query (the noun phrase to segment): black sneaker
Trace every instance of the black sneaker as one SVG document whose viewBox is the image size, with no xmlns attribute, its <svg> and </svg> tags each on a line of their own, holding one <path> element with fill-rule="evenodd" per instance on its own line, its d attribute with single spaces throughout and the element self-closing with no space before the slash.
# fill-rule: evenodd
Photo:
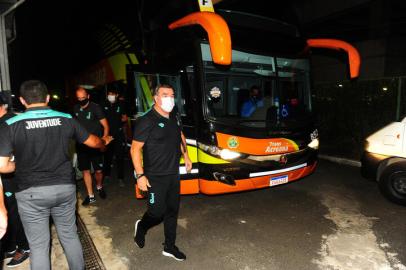
<svg viewBox="0 0 406 270">
<path fill-rule="evenodd" d="M 87 197 L 83 200 L 82 205 L 85 206 L 89 205 L 89 204 L 97 202 L 95 201 L 97 200 L 93 197 L 85 196 Z"/>
<path fill-rule="evenodd" d="M 166 256 L 171 257 L 178 261 L 183 261 L 186 259 L 186 255 L 182 252 L 174 245 L 170 247 L 164 245 L 164 249 L 162 252 L 163 255 Z"/>
<path fill-rule="evenodd" d="M 145 232 L 142 231 L 141 227 L 139 227 L 139 222 L 140 224 L 141 220 L 137 220 L 135 224 L 134 237 L 134 241 L 136 245 L 140 248 L 143 248 L 145 245 Z"/>
<path fill-rule="evenodd" d="M 103 187 L 99 189 L 97 189 L 97 191 L 101 199 L 106 199 L 107 196 L 105 191 Z"/>
<path fill-rule="evenodd" d="M 26 250 L 18 249 L 14 256 L 7 265 L 8 267 L 13 268 L 11 267 L 16 267 L 21 264 L 27 259 L 28 259 L 30 254 L 30 250 Z"/>
<path fill-rule="evenodd" d="M 15 251 L 11 251 L 5 252 L 5 258 L 10 258 L 14 257 L 15 253 L 16 255 L 17 249 L 13 250 Z"/>
</svg>

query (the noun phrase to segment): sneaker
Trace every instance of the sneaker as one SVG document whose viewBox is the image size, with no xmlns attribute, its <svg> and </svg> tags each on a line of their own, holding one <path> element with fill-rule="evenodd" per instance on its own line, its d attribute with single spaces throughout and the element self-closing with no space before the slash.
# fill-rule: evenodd
<svg viewBox="0 0 406 270">
<path fill-rule="evenodd" d="M 99 189 L 98 187 L 97 191 L 101 199 L 106 199 L 107 195 L 103 187 Z"/>
<path fill-rule="evenodd" d="M 97 200 L 93 197 L 85 196 L 87 197 L 83 200 L 82 205 L 85 206 L 89 205 L 89 204 L 97 202 L 95 201 Z"/>
<path fill-rule="evenodd" d="M 13 268 L 11 267 L 16 267 L 21 264 L 27 259 L 28 259 L 30 254 L 30 250 L 26 250 L 18 249 L 13 258 L 7 264 L 8 267 Z"/>
<path fill-rule="evenodd" d="M 142 229 L 138 227 L 141 220 L 137 220 L 135 224 L 134 237 L 134 241 L 136 245 L 140 248 L 143 248 L 145 245 L 145 233 L 140 230 Z"/>
<path fill-rule="evenodd" d="M 15 253 L 16 255 L 17 249 L 16 249 L 13 251 L 5 252 L 5 258 L 10 258 L 14 257 Z"/>
<path fill-rule="evenodd" d="M 119 185 L 119 187 L 125 187 L 125 185 L 123 179 L 119 178 L 121 179 L 118 179 Z"/>
<path fill-rule="evenodd" d="M 170 247 L 164 245 L 164 249 L 162 252 L 163 255 L 169 257 L 171 257 L 178 261 L 183 261 L 186 259 L 186 255 L 182 252 L 174 245 Z"/>
</svg>

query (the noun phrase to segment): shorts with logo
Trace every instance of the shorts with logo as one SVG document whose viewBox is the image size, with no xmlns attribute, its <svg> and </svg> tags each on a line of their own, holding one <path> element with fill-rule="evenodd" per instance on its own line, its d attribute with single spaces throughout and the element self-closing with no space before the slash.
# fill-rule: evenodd
<svg viewBox="0 0 406 270">
<path fill-rule="evenodd" d="M 87 170 L 91 170 L 92 166 L 94 171 L 99 171 L 103 169 L 103 153 L 98 149 L 94 149 L 86 146 L 82 144 L 77 144 L 76 147 L 78 165 L 78 169 L 81 171 Z"/>
</svg>

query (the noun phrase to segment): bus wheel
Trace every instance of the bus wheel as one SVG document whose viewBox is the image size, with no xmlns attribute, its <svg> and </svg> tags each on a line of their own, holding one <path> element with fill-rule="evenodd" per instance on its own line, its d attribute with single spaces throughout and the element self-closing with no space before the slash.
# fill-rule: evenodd
<svg viewBox="0 0 406 270">
<path fill-rule="evenodd" d="M 380 178 L 378 183 L 380 191 L 386 198 L 395 203 L 400 204 L 406 206 L 406 172 L 403 168 L 403 170 L 397 166 L 391 166 L 384 170 Z"/>
</svg>

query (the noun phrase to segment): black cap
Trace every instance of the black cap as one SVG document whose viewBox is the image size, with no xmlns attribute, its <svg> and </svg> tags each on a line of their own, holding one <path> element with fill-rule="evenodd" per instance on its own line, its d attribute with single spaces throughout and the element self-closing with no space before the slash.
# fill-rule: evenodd
<svg viewBox="0 0 406 270">
<path fill-rule="evenodd" d="M 1 91 L 0 92 L 0 105 L 8 104 L 8 99 L 5 93 Z"/>
</svg>

